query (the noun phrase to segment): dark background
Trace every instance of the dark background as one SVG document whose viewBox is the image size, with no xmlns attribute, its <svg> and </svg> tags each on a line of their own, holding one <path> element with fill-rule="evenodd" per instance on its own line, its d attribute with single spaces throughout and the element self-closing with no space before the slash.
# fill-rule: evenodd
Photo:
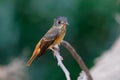
<svg viewBox="0 0 120 80">
<path fill-rule="evenodd" d="M 59 16 L 66 16 L 70 25 L 67 28 L 67 33 L 64 39 L 65 40 L 69 42 L 76 50 L 83 59 L 88 67 L 91 68 L 94 64 L 94 59 L 99 56 L 100 56 L 102 52 L 110 48 L 113 43 L 117 38 L 119 34 L 120 30 L 119 26 L 115 19 L 116 12 L 117 13 L 119 13 L 120 9 L 119 0 L 0 0 L 0 65 L 4 65 L 8 64 L 11 60 L 17 57 L 25 56 L 25 63 L 29 59 L 36 44 L 52 25 L 53 23 L 53 19 Z M 57 61 L 53 56 L 51 51 L 49 51 L 38 60 L 34 61 L 31 67 L 27 68 L 28 75 L 30 80 L 65 80 L 65 76 L 61 69 L 57 66 Z M 61 55 L 62 55 L 64 59 L 63 61 L 65 65 L 70 72 L 72 80 L 76 80 L 76 78 L 81 70 L 76 62 L 71 55 L 65 48 L 61 46 Z"/>
</svg>

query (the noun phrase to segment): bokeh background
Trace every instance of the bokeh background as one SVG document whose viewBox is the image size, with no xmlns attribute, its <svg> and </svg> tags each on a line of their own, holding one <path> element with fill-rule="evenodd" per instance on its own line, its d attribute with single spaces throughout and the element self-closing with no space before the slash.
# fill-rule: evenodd
<svg viewBox="0 0 120 80">
<path fill-rule="evenodd" d="M 120 8 L 120 1 L 118 0 L 0 0 L 0 65 L 3 66 L 7 65 L 13 60 L 17 58 L 23 59 L 23 60 L 25 64 L 32 54 L 32 50 L 33 51 L 35 46 L 39 40 L 47 31 L 52 25 L 53 23 L 53 19 L 59 16 L 66 16 L 70 25 L 67 28 L 67 33 L 64 39 L 65 40 L 69 42 L 76 50 L 83 59 L 88 67 L 89 68 L 90 68 L 95 65 L 94 64 L 94 59 L 99 56 L 100 56 L 102 52 L 110 48 L 113 43 L 117 38 L 119 36 L 120 28 L 115 18 L 116 14 L 119 14 Z M 31 66 L 29 68 L 25 67 L 25 71 L 28 77 L 28 80 L 64 80 L 66 79 L 64 74 L 61 69 L 57 66 L 57 60 L 53 57 L 52 52 L 53 51 L 49 51 L 38 60 L 35 60 Z M 65 48 L 61 46 L 61 55 L 62 55 L 64 59 L 64 63 L 68 70 L 70 71 L 72 80 L 76 80 L 76 79 L 79 74 L 81 70 L 76 62 L 71 55 Z M 24 66 L 26 65 L 21 65 Z"/>
</svg>

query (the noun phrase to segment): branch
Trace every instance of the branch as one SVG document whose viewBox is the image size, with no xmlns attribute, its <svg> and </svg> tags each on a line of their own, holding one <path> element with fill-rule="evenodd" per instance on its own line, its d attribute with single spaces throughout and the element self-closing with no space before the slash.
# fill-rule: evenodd
<svg viewBox="0 0 120 80">
<path fill-rule="evenodd" d="M 84 71 L 83 70 L 80 74 L 80 76 L 78 76 L 77 80 L 88 80 L 86 75 Z"/>
<path fill-rule="evenodd" d="M 69 50 L 67 51 L 71 51 L 70 52 L 79 65 L 86 74 L 88 78 L 88 80 L 93 80 L 91 75 L 90 74 L 88 69 L 84 63 L 82 59 L 75 50 L 68 42 L 63 40 L 61 43 L 61 44 Z"/>
<path fill-rule="evenodd" d="M 54 55 L 57 59 L 58 63 L 58 67 L 59 65 L 60 67 L 63 71 L 65 73 L 66 77 L 67 80 L 71 80 L 70 77 L 70 73 L 69 72 L 62 62 L 63 59 L 61 55 L 60 57 L 59 48 L 57 44 L 53 49 L 50 50 L 52 50 Z"/>
</svg>

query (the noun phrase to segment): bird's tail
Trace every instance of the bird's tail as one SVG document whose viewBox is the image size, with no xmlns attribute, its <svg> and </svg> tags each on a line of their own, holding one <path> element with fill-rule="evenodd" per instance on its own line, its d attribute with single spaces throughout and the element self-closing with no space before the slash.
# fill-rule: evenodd
<svg viewBox="0 0 120 80">
<path fill-rule="evenodd" d="M 28 66 L 29 67 L 33 61 L 40 52 L 40 43 L 38 43 L 31 57 L 26 64 L 26 66 Z"/>
</svg>

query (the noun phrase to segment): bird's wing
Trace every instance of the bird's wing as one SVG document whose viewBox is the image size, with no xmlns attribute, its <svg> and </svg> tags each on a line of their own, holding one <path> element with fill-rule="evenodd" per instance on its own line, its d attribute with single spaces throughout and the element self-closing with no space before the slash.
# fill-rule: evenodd
<svg viewBox="0 0 120 80">
<path fill-rule="evenodd" d="M 52 45 L 59 35 L 59 29 L 55 27 L 52 28 L 45 34 L 40 42 L 41 42 L 40 48 L 41 48 L 39 55 L 38 53 L 38 58 L 46 52 L 51 45 Z"/>
</svg>

